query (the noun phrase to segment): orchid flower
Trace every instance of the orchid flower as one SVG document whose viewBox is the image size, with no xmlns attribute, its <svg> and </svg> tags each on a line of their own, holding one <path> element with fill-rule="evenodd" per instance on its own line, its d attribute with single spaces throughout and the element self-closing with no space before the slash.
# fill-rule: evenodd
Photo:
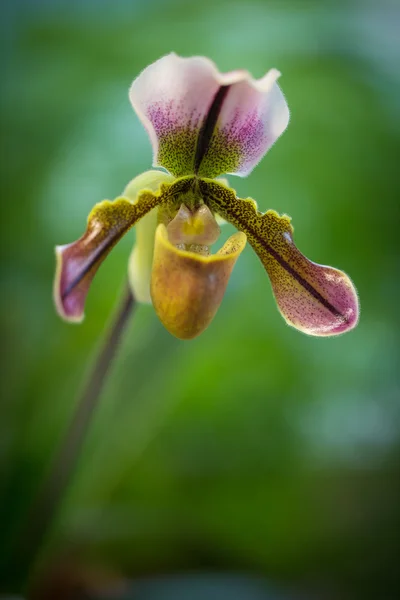
<svg viewBox="0 0 400 600">
<path fill-rule="evenodd" d="M 221 302 L 234 265 L 248 240 L 268 273 L 279 310 L 288 324 L 308 334 L 322 336 L 339 334 L 354 328 L 358 319 L 358 299 L 354 285 L 343 271 L 311 262 L 294 246 L 291 219 L 272 210 L 260 213 L 254 200 L 240 198 L 221 176 L 225 174 L 247 176 L 286 128 L 289 121 L 289 109 L 277 82 L 280 73 L 273 68 L 257 81 L 244 69 L 222 74 L 209 59 L 202 57 L 183 58 L 172 53 L 151 64 L 133 81 L 129 95 L 133 107 L 149 135 L 153 149 L 153 165 L 165 170 L 150 170 L 129 182 L 122 196 L 96 204 L 89 215 L 86 232 L 76 242 L 56 248 L 57 266 L 54 290 L 57 311 L 67 321 L 81 321 L 90 284 L 100 265 L 114 246 L 130 228 L 137 224 L 135 246 L 130 258 L 128 273 L 132 291 L 138 302 L 151 302 L 161 321 L 172 334 L 182 339 L 190 339 L 198 335 L 210 324 Z M 218 240 L 220 219 L 230 222 L 238 229 L 215 255 L 209 248 Z"/>
</svg>

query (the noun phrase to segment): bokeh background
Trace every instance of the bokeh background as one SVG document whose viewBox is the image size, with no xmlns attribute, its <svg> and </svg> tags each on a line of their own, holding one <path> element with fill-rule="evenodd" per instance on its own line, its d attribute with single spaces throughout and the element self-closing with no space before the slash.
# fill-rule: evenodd
<svg viewBox="0 0 400 600">
<path fill-rule="evenodd" d="M 291 126 L 249 178 L 230 180 L 241 195 L 255 197 L 263 210 L 270 208 L 292 215 L 297 246 L 311 259 L 345 269 L 358 287 L 362 310 L 359 328 L 337 339 L 311 339 L 286 326 L 278 314 L 265 271 L 249 247 L 240 258 L 216 320 L 202 336 L 188 343 L 173 339 L 161 326 L 150 307 L 140 307 L 130 327 L 92 423 L 71 483 L 38 556 L 43 578 L 94 579 L 98 588 L 122 577 L 132 581 L 134 592 L 112 597 L 156 599 L 241 598 L 391 599 L 399 592 L 400 517 L 399 260 L 400 43 L 398 33 L 400 14 L 397 0 L 290 1 L 234 0 L 145 0 L 9 0 L 3 3 L 0 36 L 2 49 L 1 270 L 2 398 L 0 408 L 1 476 L 0 514 L 2 589 L 17 593 L 25 589 L 28 574 L 23 564 L 9 564 L 10 550 L 74 410 L 75 400 L 123 282 L 134 231 L 117 246 L 100 270 L 88 298 L 85 322 L 80 326 L 65 325 L 56 315 L 52 303 L 53 245 L 70 242 L 82 234 L 89 210 L 96 201 L 117 196 L 131 178 L 150 167 L 152 149 L 126 95 L 132 79 L 148 64 L 172 50 L 184 55 L 203 54 L 215 60 L 221 70 L 248 68 L 257 78 L 273 65 L 282 71 L 281 85 L 291 109 Z M 61 598 L 61 591 L 46 597 Z"/>
</svg>

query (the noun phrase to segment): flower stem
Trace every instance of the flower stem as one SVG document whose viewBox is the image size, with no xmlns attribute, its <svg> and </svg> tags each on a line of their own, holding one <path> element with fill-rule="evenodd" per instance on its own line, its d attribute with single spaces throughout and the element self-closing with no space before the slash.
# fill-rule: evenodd
<svg viewBox="0 0 400 600">
<path fill-rule="evenodd" d="M 135 300 L 128 284 L 127 285 L 110 328 L 107 333 L 90 375 L 77 402 L 74 414 L 45 481 L 29 511 L 27 519 L 16 547 L 13 562 L 20 573 L 26 573 L 32 565 L 61 503 L 65 492 L 70 482 L 95 410 L 98 405 L 110 367 L 116 355 L 126 328 L 135 306 Z"/>
</svg>

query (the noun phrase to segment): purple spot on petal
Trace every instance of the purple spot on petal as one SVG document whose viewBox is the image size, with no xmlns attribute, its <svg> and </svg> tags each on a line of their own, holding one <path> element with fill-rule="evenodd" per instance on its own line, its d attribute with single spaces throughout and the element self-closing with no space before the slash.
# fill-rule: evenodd
<svg viewBox="0 0 400 600">
<path fill-rule="evenodd" d="M 249 114 L 244 115 L 237 109 L 234 114 L 230 125 L 226 127 L 222 130 L 226 136 L 229 143 L 240 147 L 240 159 L 239 170 L 247 165 L 257 163 L 265 148 L 272 144 L 272 140 L 267 136 L 265 124 L 260 118 L 256 110 Z"/>
</svg>

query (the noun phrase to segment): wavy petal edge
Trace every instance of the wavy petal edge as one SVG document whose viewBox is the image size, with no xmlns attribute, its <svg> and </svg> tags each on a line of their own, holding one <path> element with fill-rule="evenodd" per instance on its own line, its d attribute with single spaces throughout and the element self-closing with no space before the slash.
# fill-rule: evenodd
<svg viewBox="0 0 400 600">
<path fill-rule="evenodd" d="M 233 190 L 211 181 L 203 181 L 203 194 L 208 197 L 208 202 L 212 209 L 219 212 L 224 218 L 246 234 L 249 241 L 268 273 L 279 310 L 287 323 L 306 334 L 322 337 L 338 335 L 354 329 L 359 319 L 359 300 L 355 286 L 346 273 L 336 268 L 318 264 L 308 259 L 298 250 L 293 241 L 293 229 L 289 216 L 280 216 L 274 211 L 270 210 L 264 213 L 258 212 L 255 202 L 250 199 L 245 200 L 238 198 Z"/>
</svg>

